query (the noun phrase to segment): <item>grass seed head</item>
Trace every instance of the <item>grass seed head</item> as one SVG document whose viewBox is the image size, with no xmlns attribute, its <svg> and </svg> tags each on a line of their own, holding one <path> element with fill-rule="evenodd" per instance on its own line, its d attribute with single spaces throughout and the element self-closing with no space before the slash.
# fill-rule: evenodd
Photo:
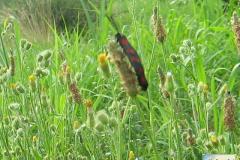
<svg viewBox="0 0 240 160">
<path fill-rule="evenodd" d="M 73 99 L 75 102 L 75 103 L 80 104 L 81 104 L 82 100 L 81 102 L 81 97 L 80 92 L 77 86 L 76 82 L 72 82 L 69 86 L 69 89 L 72 95 Z"/>
<path fill-rule="evenodd" d="M 138 84 L 136 74 L 129 63 L 129 61 L 122 49 L 116 41 L 115 39 L 111 39 L 108 44 L 108 48 L 109 54 L 111 60 L 115 65 L 120 76 L 124 87 L 129 96 L 134 97 L 138 94 Z"/>
<path fill-rule="evenodd" d="M 236 124 L 235 113 L 236 105 L 236 101 L 234 97 L 229 94 L 227 95 L 226 96 L 224 102 L 224 123 L 225 129 L 231 131 L 235 129 Z"/>
<path fill-rule="evenodd" d="M 166 34 L 164 26 L 162 22 L 162 18 L 158 15 L 158 9 L 156 6 L 153 10 L 153 14 L 151 18 L 151 23 L 153 32 L 158 41 L 162 43 L 164 42 L 166 38 Z"/>
<path fill-rule="evenodd" d="M 239 18 L 237 14 L 238 13 L 234 11 L 232 17 L 231 23 L 232 25 L 232 29 L 235 35 L 235 38 L 238 51 L 238 54 L 240 54 L 240 25 Z"/>
</svg>

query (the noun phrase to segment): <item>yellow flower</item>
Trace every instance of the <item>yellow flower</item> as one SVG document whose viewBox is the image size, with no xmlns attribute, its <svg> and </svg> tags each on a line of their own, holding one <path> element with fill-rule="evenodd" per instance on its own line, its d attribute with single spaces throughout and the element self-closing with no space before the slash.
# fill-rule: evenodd
<svg viewBox="0 0 240 160">
<path fill-rule="evenodd" d="M 210 142 L 211 140 L 212 144 L 216 145 L 218 143 L 218 139 L 216 135 L 211 135 L 210 138 Z"/>
<path fill-rule="evenodd" d="M 34 82 L 36 80 L 36 76 L 33 74 L 31 74 L 28 78 L 30 82 Z"/>
<path fill-rule="evenodd" d="M 11 83 L 10 86 L 11 89 L 16 89 L 17 85 L 17 83 Z"/>
<path fill-rule="evenodd" d="M 79 128 L 80 128 L 80 122 L 76 120 L 76 121 L 73 122 L 73 129 L 76 130 Z"/>
<path fill-rule="evenodd" d="M 91 99 L 85 99 L 84 102 L 83 102 L 86 107 L 89 108 L 93 106 L 93 103 Z"/>
<path fill-rule="evenodd" d="M 202 93 L 207 93 L 208 91 L 208 85 L 206 83 L 200 82 L 199 81 L 198 87 L 199 91 L 204 92 Z"/>
<path fill-rule="evenodd" d="M 70 73 L 71 71 L 71 67 L 67 65 L 66 68 L 65 72 L 66 70 L 66 73 Z"/>
<path fill-rule="evenodd" d="M 106 64 L 107 58 L 107 57 L 106 53 L 102 53 L 98 56 L 98 60 L 100 64 L 101 65 L 102 65 Z"/>
<path fill-rule="evenodd" d="M 135 155 L 133 151 L 130 151 L 129 153 L 128 160 L 135 160 Z"/>
<path fill-rule="evenodd" d="M 37 136 L 33 136 L 32 139 L 33 144 L 34 143 L 38 141 L 38 137 Z"/>
</svg>

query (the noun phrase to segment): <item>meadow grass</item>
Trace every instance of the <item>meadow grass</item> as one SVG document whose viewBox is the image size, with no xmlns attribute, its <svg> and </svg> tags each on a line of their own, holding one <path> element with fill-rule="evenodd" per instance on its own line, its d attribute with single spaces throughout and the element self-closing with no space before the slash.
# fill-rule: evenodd
<svg viewBox="0 0 240 160">
<path fill-rule="evenodd" d="M 91 3 L 98 17 L 94 21 L 89 15 L 89 10 L 83 6 L 85 1 L 81 1 L 87 20 L 88 27 L 81 32 L 77 29 L 71 32 L 66 28 L 63 34 L 59 33 L 54 25 L 50 27 L 53 37 L 51 43 L 45 44 L 26 41 L 17 20 L 13 20 L 10 25 L 8 20 L 0 26 L 1 37 L 0 50 L 1 55 L 0 80 L 0 116 L 1 120 L 0 129 L 0 159 L 89 159 L 93 160 L 114 159 L 120 160 L 125 159 L 180 159 L 201 159 L 203 153 L 217 153 L 236 154 L 240 157 L 239 120 L 238 98 L 239 92 L 239 57 L 230 21 L 234 10 L 238 11 L 237 6 L 230 0 L 228 9 L 224 13 L 223 0 L 207 0 L 197 1 L 193 0 L 169 1 L 121 0 L 123 1 L 109 1 L 106 9 L 106 2 L 102 0 L 99 7 Z M 128 96 L 123 86 L 115 65 L 108 60 L 103 59 L 109 69 L 109 74 L 104 74 L 98 61 L 99 54 L 105 53 L 110 36 L 114 36 L 116 32 L 112 25 L 105 16 L 106 14 L 113 15 L 120 28 L 140 55 L 149 85 L 147 92 L 141 92 L 135 97 Z M 152 11 L 156 5 L 162 18 L 162 22 L 166 31 L 166 40 L 162 43 L 157 41 L 151 29 L 150 22 Z M 230 117 L 233 127 L 226 125 L 226 115 Z M 235 110 L 234 116 L 225 112 Z"/>
</svg>

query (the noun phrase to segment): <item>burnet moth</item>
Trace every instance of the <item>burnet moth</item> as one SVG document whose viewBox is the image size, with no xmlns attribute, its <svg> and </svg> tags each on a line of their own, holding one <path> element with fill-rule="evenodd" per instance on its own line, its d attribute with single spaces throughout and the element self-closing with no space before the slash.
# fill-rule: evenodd
<svg viewBox="0 0 240 160">
<path fill-rule="evenodd" d="M 120 33 L 119 32 L 118 28 L 115 22 L 112 17 L 108 17 L 107 15 L 107 17 L 117 31 L 118 32 L 115 36 L 117 40 L 117 41 L 123 50 L 124 52 L 127 56 L 129 60 L 131 65 L 134 69 L 135 72 L 140 86 L 141 86 L 142 90 L 146 91 L 148 87 L 148 83 L 144 72 L 144 68 L 142 64 L 139 56 L 137 52 L 132 46 L 128 40 L 126 36 Z"/>
</svg>

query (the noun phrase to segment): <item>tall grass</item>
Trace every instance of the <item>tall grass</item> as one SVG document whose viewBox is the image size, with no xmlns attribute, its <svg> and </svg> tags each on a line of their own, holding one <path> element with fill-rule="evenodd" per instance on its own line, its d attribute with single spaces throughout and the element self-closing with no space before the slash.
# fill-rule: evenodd
<svg viewBox="0 0 240 160">
<path fill-rule="evenodd" d="M 239 119 L 238 99 L 239 93 L 239 60 L 230 23 L 231 15 L 236 6 L 232 4 L 224 15 L 224 2 L 220 0 L 187 1 L 132 1 L 122 0 L 89 4 L 97 15 L 95 21 L 90 16 L 86 1 L 79 1 L 83 9 L 88 28 L 81 30 L 75 30 L 71 31 L 66 27 L 64 34 L 60 34 L 54 25 L 50 26 L 50 32 L 53 36 L 52 43 L 44 45 L 40 43 L 33 42 L 31 47 L 26 47 L 23 43 L 31 43 L 23 40 L 22 32 L 18 21 L 14 21 L 12 27 L 6 31 L 6 24 L 0 27 L 1 33 L 5 31 L 0 46 L 0 90 L 0 116 L 1 120 L 0 129 L 0 159 L 7 159 L 136 159 L 201 159 L 203 153 L 221 153 L 236 154 L 240 156 L 238 123 Z M 113 15 L 122 32 L 126 35 L 141 57 L 149 84 L 147 92 L 141 92 L 134 98 L 127 95 L 122 87 L 121 81 L 114 65 L 105 58 L 105 63 L 109 68 L 110 76 L 106 78 L 98 63 L 98 55 L 106 51 L 109 35 L 113 36 L 116 32 L 104 14 Z M 154 6 L 158 6 L 167 35 L 164 44 L 157 42 L 149 24 Z M 236 127 L 229 129 L 225 121 L 226 112 L 236 108 L 235 118 Z M 41 16 L 39 22 L 43 24 L 48 17 Z M 44 10 L 52 6 L 38 5 Z M 14 66 L 14 74 L 8 74 Z M 10 62 L 14 56 L 15 66 Z M 162 77 L 159 78 L 158 67 Z"/>
</svg>

